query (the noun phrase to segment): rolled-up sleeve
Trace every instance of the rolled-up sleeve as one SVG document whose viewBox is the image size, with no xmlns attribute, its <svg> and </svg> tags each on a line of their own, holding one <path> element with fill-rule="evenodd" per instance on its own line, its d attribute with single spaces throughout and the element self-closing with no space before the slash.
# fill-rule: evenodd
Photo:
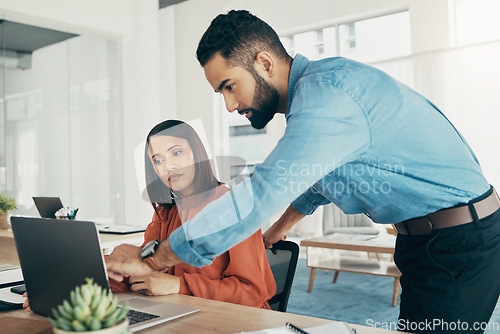
<svg viewBox="0 0 500 334">
<path fill-rule="evenodd" d="M 293 201 L 291 204 L 298 212 L 304 215 L 310 215 L 314 213 L 318 207 L 327 204 L 331 203 L 331 201 L 322 195 L 315 185 L 314 185 L 305 192 Z"/>
</svg>

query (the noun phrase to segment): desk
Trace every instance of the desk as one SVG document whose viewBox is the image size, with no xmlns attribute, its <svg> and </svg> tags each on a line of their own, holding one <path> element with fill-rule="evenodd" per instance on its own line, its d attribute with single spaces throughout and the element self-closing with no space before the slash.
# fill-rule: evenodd
<svg viewBox="0 0 500 334">
<path fill-rule="evenodd" d="M 201 310 L 193 314 L 158 325 L 138 332 L 150 334 L 176 333 L 180 334 L 191 333 L 203 334 L 222 333 L 238 333 L 242 331 L 250 331 L 283 326 L 287 322 L 291 322 L 300 327 L 309 327 L 331 323 L 330 320 L 255 308 L 183 295 L 168 295 L 170 296 L 143 297 L 196 307 Z M 12 234 L 7 231 L 0 231 L 0 262 L 19 264 Z M 31 313 L 27 313 L 23 310 L 12 311 L 0 313 L 0 317 L 15 317 L 46 321 L 44 317 Z M 351 325 L 356 329 L 358 334 L 387 333 L 398 333 L 359 325 Z"/>
<path fill-rule="evenodd" d="M 394 278 L 394 287 L 393 292 L 392 305 L 396 306 L 399 293 L 400 279 L 401 274 L 392 260 L 388 261 L 386 260 L 376 261 L 371 259 L 366 259 L 347 255 L 340 250 L 355 251 L 394 254 L 395 246 L 392 239 L 384 239 L 383 241 L 371 240 L 362 240 L 338 239 L 332 236 L 324 236 L 300 241 L 302 246 L 307 247 L 307 265 L 311 270 L 308 291 L 311 293 L 315 275 L 317 269 L 332 270 L 336 271 L 333 282 L 335 284 L 339 271 L 382 276 Z M 334 251 L 325 253 L 315 252 L 316 249 L 329 249 Z"/>
<path fill-rule="evenodd" d="M 0 229 L 0 262 L 12 264 L 19 266 L 19 262 L 15 242 L 12 231 L 8 230 Z"/>
<path fill-rule="evenodd" d="M 144 232 L 137 232 L 139 233 L 123 234 L 118 234 L 100 233 L 100 243 L 103 250 L 104 255 L 110 254 L 115 247 L 121 244 L 125 243 L 134 245 L 139 246 L 143 244 L 144 240 Z"/>
<path fill-rule="evenodd" d="M 178 334 L 194 333 L 199 334 L 211 334 L 238 333 L 242 331 L 251 331 L 284 326 L 286 322 L 290 322 L 302 328 L 327 324 L 333 322 L 330 320 L 293 314 L 260 309 L 239 305 L 182 295 L 171 295 L 169 296 L 148 297 L 173 303 L 193 306 L 199 308 L 199 312 L 152 327 L 142 330 L 136 333 L 153 334 L 161 334 L 165 333 Z M 7 312 L 0 313 L 0 317 L 9 316 L 33 319 L 44 320 L 43 317 L 31 313 L 29 314 L 22 310 Z M 396 333 L 398 332 L 384 330 L 358 325 L 350 325 L 360 334 L 385 333 Z"/>
</svg>

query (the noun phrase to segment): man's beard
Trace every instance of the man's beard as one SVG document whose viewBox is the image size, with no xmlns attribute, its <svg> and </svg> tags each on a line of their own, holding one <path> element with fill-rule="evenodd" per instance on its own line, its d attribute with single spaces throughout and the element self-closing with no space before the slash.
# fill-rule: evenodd
<svg viewBox="0 0 500 334">
<path fill-rule="evenodd" d="M 261 129 L 265 127 L 277 111 L 279 102 L 279 94 L 276 89 L 276 88 L 267 83 L 261 76 L 256 73 L 255 72 L 254 77 L 256 81 L 256 86 L 252 103 L 253 107 L 244 109 L 244 111 L 249 111 L 253 114 L 249 119 L 252 126 L 256 129 Z"/>
</svg>

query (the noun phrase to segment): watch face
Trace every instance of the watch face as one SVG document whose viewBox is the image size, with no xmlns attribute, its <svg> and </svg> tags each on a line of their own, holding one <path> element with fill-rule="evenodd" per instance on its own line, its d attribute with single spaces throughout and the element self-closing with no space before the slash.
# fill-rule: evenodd
<svg viewBox="0 0 500 334">
<path fill-rule="evenodd" d="M 140 253 L 141 258 L 146 258 L 144 257 L 152 256 L 154 253 L 156 246 L 159 243 L 155 240 L 151 240 L 153 241 L 148 242 L 142 249 Z"/>
</svg>

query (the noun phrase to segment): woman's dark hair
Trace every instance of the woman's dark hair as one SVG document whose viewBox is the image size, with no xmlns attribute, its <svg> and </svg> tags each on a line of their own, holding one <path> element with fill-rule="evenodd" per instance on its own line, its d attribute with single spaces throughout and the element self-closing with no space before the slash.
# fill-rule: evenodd
<svg viewBox="0 0 500 334">
<path fill-rule="evenodd" d="M 193 128 L 188 124 L 179 120 L 167 120 L 158 124 L 152 128 L 146 138 L 145 151 L 145 175 L 147 191 L 150 201 L 156 213 L 158 214 L 157 206 L 171 208 L 175 203 L 175 199 L 176 195 L 174 191 L 164 184 L 155 171 L 149 156 L 149 146 L 150 138 L 154 136 L 169 136 L 186 139 L 188 141 L 194 156 L 195 170 L 194 184 L 195 186 L 194 194 L 199 194 L 207 192 L 211 189 L 217 187 L 220 183 L 214 175 L 212 169 L 208 156 L 199 137 Z"/>
<path fill-rule="evenodd" d="M 213 20 L 199 42 L 196 54 L 198 60 L 202 67 L 217 53 L 220 52 L 221 56 L 234 66 L 239 65 L 251 72 L 257 55 L 261 51 L 267 51 L 271 52 L 276 56 L 282 59 L 292 61 L 290 57 L 283 46 L 277 34 L 268 24 L 246 10 L 232 10 L 225 14 L 220 14 Z"/>
</svg>

